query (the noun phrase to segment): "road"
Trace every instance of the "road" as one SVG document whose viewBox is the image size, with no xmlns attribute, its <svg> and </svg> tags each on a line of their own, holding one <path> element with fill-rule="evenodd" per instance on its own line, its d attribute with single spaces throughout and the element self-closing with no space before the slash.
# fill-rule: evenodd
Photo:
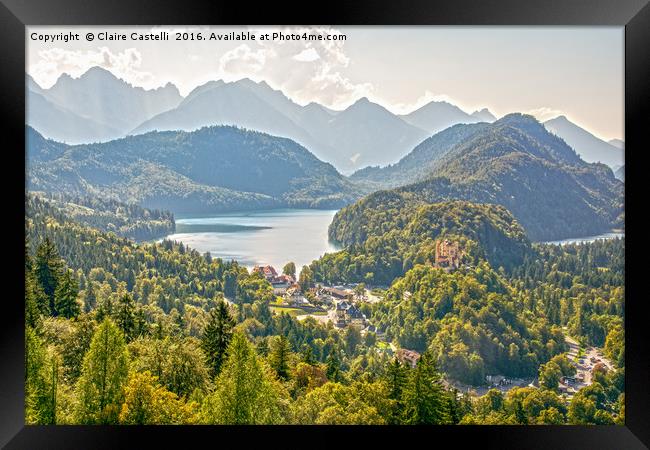
<svg viewBox="0 0 650 450">
<path fill-rule="evenodd" d="M 567 355 L 574 364 L 577 371 L 576 376 L 582 374 L 584 378 L 583 382 L 572 383 L 568 386 L 576 390 L 592 384 L 592 369 L 596 363 L 591 361 L 592 358 L 605 365 L 608 370 L 612 370 L 614 366 L 603 354 L 602 348 L 592 347 L 587 347 L 582 358 L 578 358 L 579 351 L 582 346 L 576 340 L 565 334 L 565 340 L 569 347 Z"/>
</svg>

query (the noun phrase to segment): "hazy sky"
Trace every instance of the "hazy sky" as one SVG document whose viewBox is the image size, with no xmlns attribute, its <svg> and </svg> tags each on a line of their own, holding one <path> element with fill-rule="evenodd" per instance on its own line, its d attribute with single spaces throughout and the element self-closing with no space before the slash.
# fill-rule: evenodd
<svg viewBox="0 0 650 450">
<path fill-rule="evenodd" d="M 364 95 L 396 113 L 407 113 L 431 100 L 446 100 L 469 112 L 486 107 L 499 117 L 510 112 L 529 112 L 544 120 L 563 114 L 603 139 L 623 138 L 624 128 L 624 29 L 620 27 L 318 27 L 298 28 L 240 27 L 154 28 L 172 32 L 170 41 L 137 41 L 130 38 L 132 32 L 151 33 L 151 27 L 27 27 L 27 71 L 42 87 L 50 87 L 64 71 L 75 78 L 94 65 L 103 66 L 133 85 L 151 88 L 173 82 L 184 95 L 208 80 L 222 79 L 229 81 L 247 77 L 258 81 L 263 80 L 302 105 L 314 100 L 334 109 L 342 109 Z M 242 32 L 247 30 L 254 32 L 259 39 L 253 41 L 174 41 L 174 31 L 212 33 Z M 276 31 L 294 33 L 345 34 L 346 40 L 318 41 L 260 41 L 258 36 Z M 44 34 L 79 33 L 80 41 L 46 43 L 30 39 L 32 32 Z M 86 41 L 85 34 L 101 32 L 127 34 L 127 41 Z"/>
</svg>

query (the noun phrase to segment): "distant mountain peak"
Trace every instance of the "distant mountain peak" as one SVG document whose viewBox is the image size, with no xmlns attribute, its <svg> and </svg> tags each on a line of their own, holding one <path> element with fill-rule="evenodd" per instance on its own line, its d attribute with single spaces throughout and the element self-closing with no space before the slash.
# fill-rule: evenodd
<svg viewBox="0 0 650 450">
<path fill-rule="evenodd" d="M 365 95 L 354 102 L 353 105 L 359 105 L 368 104 L 372 103 Z"/>
<path fill-rule="evenodd" d="M 502 124 L 509 123 L 538 125 L 542 128 L 542 124 L 533 116 L 529 114 L 516 112 L 514 113 L 510 113 L 497 120 L 494 124 Z"/>
<path fill-rule="evenodd" d="M 560 115 L 556 117 L 551 119 L 545 122 L 555 122 L 553 121 L 560 122 L 570 122 L 570 120 L 564 115 Z"/>
<path fill-rule="evenodd" d="M 131 84 L 115 75 L 113 72 L 100 66 L 93 66 L 81 75 L 79 79 L 83 80 L 88 79 L 95 81 L 102 81 L 100 82 L 109 81 L 118 81 L 129 85 Z"/>
<path fill-rule="evenodd" d="M 483 122 L 493 122 L 497 120 L 497 118 L 490 112 L 488 108 L 482 108 L 481 110 L 477 110 L 472 113 L 471 116 Z"/>
<path fill-rule="evenodd" d="M 624 154 L 622 149 L 597 137 L 587 130 L 570 121 L 566 116 L 561 115 L 557 117 L 544 122 L 544 127 L 564 140 L 570 146 L 586 161 L 591 163 L 600 162 L 604 163 L 612 167 L 616 165 L 620 165 L 624 163 Z"/>
</svg>

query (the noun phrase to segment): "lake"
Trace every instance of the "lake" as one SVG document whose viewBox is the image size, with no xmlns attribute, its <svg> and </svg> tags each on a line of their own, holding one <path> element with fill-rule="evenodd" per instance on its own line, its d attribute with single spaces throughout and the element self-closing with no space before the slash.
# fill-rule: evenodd
<svg viewBox="0 0 650 450">
<path fill-rule="evenodd" d="M 593 242 L 600 239 L 611 239 L 615 238 L 624 237 L 624 233 L 612 231 L 612 232 L 605 233 L 600 235 L 577 238 L 572 238 L 554 241 L 543 242 L 549 244 L 563 245 L 579 243 L 586 243 Z"/>
<path fill-rule="evenodd" d="M 228 260 L 233 259 L 250 269 L 255 265 L 271 265 L 280 271 L 287 262 L 293 261 L 299 273 L 303 265 L 307 265 L 327 252 L 333 252 L 338 249 L 328 241 L 327 230 L 337 210 L 289 209 L 270 210 L 204 215 L 181 215 L 176 217 L 176 233 L 168 236 L 167 239 L 180 241 L 202 253 L 209 252 L 213 257 Z"/>
</svg>

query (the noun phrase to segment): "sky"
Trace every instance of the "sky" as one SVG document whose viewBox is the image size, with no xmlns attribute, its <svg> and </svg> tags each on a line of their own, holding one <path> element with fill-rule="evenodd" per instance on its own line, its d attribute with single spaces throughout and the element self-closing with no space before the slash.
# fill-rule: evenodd
<svg viewBox="0 0 650 450">
<path fill-rule="evenodd" d="M 405 114 L 433 100 L 445 100 L 468 112 L 487 107 L 497 118 L 511 112 L 531 113 L 542 121 L 561 115 L 605 140 L 624 137 L 624 27 L 473 27 L 428 26 L 406 27 L 318 27 L 27 27 L 27 72 L 44 88 L 50 87 L 63 72 L 77 78 L 92 66 L 102 66 L 133 85 L 150 89 L 172 82 L 184 96 L 197 86 L 211 80 L 232 81 L 243 78 L 266 82 L 301 105 L 314 101 L 334 109 L 343 109 L 364 96 L 398 114 Z M 175 41 L 175 32 L 203 35 L 250 32 L 258 38 L 253 41 L 196 40 Z M 262 35 L 275 32 L 286 34 L 313 34 L 340 38 L 336 40 L 260 40 Z M 131 33 L 148 34 L 170 32 L 170 41 L 149 41 L 131 40 Z M 61 33 L 78 33 L 81 40 L 46 42 L 37 38 Z M 126 41 L 97 40 L 98 32 L 126 34 Z M 89 31 L 95 35 L 92 42 L 84 38 Z"/>
</svg>

